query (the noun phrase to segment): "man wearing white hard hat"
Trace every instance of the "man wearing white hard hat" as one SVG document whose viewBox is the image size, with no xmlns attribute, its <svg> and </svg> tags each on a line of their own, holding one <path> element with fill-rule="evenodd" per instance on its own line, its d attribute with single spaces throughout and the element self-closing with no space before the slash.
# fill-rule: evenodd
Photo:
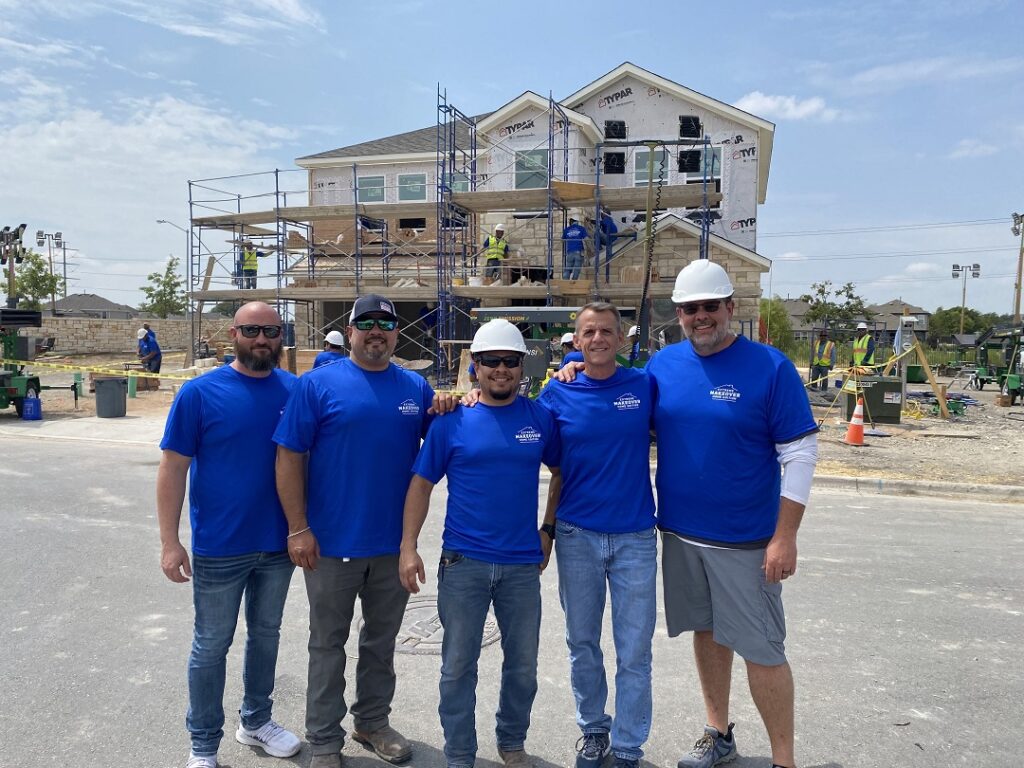
<svg viewBox="0 0 1024 768">
<path fill-rule="evenodd" d="M 483 241 L 483 249 L 486 260 L 485 277 L 496 279 L 500 278 L 502 262 L 509 252 L 508 243 L 504 236 L 504 227 L 501 223 L 495 226 L 494 233 Z"/>
<path fill-rule="evenodd" d="M 570 363 L 583 363 L 584 359 L 583 355 L 576 347 L 574 334 L 571 332 L 567 332 L 561 336 L 562 360 L 560 367 L 561 369 Z"/>
<path fill-rule="evenodd" d="M 326 334 L 324 344 L 324 350 L 315 357 L 312 368 L 316 368 L 322 365 L 336 361 L 344 357 L 344 336 L 338 330 L 332 330 Z"/>
<path fill-rule="evenodd" d="M 141 328 L 137 330 L 138 348 L 138 355 L 142 364 L 147 371 L 154 373 L 159 373 L 161 368 L 162 358 L 162 353 L 160 347 L 155 338 L 155 334 L 151 335 L 147 328 Z"/>
<path fill-rule="evenodd" d="M 801 378 L 792 363 L 777 350 L 735 334 L 729 326 L 735 309 L 732 284 L 724 268 L 708 260 L 697 260 L 679 271 L 672 296 L 685 340 L 659 351 L 646 366 L 657 393 L 654 418 L 658 447 L 657 489 L 659 526 L 662 531 L 665 617 L 670 637 L 691 630 L 707 718 L 704 734 L 678 763 L 678 768 L 704 768 L 733 759 L 737 754 L 729 714 L 731 667 L 736 652 L 745 660 L 749 687 L 769 736 L 774 766 L 794 767 L 793 679 L 784 649 L 785 629 L 781 583 L 797 570 L 797 533 L 808 497 L 817 456 L 816 426 Z"/>
<path fill-rule="evenodd" d="M 857 324 L 857 333 L 854 341 L 852 361 L 854 366 L 859 367 L 870 367 L 874 366 L 874 362 L 875 342 L 869 331 L 867 323 L 862 321 Z"/>
<path fill-rule="evenodd" d="M 494 319 L 481 326 L 470 345 L 480 384 L 480 398 L 474 408 L 462 408 L 434 421 L 416 461 L 406 500 L 399 570 L 403 586 L 413 594 L 425 580 L 425 567 L 417 551 L 417 541 L 425 521 L 433 486 L 447 476 L 448 497 L 437 586 L 438 614 L 443 627 L 439 714 L 445 740 L 444 752 L 448 766 L 474 766 L 477 750 L 475 712 L 478 659 L 488 610 L 492 605 L 501 632 L 503 657 L 496 727 L 498 754 L 508 768 L 526 768 L 530 763 L 524 747 L 537 685 L 537 664 L 541 610 L 540 575 L 544 559 L 537 519 L 540 464 L 557 467 L 560 459 L 560 443 L 554 419 L 542 406 L 518 394 L 527 347 L 519 330 L 505 319 Z"/>
</svg>

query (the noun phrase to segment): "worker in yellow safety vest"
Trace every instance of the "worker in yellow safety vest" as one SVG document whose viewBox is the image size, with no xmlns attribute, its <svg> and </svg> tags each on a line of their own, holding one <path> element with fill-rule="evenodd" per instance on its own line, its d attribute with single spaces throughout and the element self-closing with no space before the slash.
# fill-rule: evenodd
<svg viewBox="0 0 1024 768">
<path fill-rule="evenodd" d="M 483 245 L 486 258 L 486 264 L 485 277 L 496 279 L 500 278 L 502 260 L 508 255 L 509 249 L 508 243 L 504 238 L 504 225 L 498 224 L 495 228 L 493 235 L 485 238 Z"/>
<path fill-rule="evenodd" d="M 247 289 L 255 289 L 258 266 L 257 258 L 261 255 L 255 248 L 251 241 L 247 241 L 242 245 L 241 265 L 242 283 L 241 287 Z"/>
<path fill-rule="evenodd" d="M 867 322 L 860 322 L 857 326 L 858 336 L 855 338 L 853 346 L 853 365 L 859 367 L 870 367 L 874 366 L 874 362 L 875 342 L 868 330 Z"/>
<path fill-rule="evenodd" d="M 836 365 L 836 346 L 828 337 L 828 329 L 821 329 L 818 340 L 812 349 L 810 377 L 810 388 L 826 391 L 828 387 L 828 374 Z"/>
</svg>

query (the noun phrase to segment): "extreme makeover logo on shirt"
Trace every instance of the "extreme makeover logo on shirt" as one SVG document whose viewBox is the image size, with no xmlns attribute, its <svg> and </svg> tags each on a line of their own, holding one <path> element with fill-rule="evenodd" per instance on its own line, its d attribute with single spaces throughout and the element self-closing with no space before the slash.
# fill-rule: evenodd
<svg viewBox="0 0 1024 768">
<path fill-rule="evenodd" d="M 413 416 L 418 416 L 420 413 L 420 405 L 411 399 L 407 399 L 398 406 L 399 411 L 402 415 Z"/>
<path fill-rule="evenodd" d="M 534 444 L 540 442 L 542 435 L 534 426 L 526 426 L 519 430 L 515 435 L 515 439 L 522 444 Z"/>
<path fill-rule="evenodd" d="M 732 402 L 736 401 L 740 398 L 741 394 L 733 385 L 722 385 L 710 390 L 710 395 L 713 400 Z"/>
<path fill-rule="evenodd" d="M 612 402 L 614 406 L 619 411 L 635 410 L 639 408 L 641 403 L 640 399 L 631 393 L 624 393 Z"/>
</svg>

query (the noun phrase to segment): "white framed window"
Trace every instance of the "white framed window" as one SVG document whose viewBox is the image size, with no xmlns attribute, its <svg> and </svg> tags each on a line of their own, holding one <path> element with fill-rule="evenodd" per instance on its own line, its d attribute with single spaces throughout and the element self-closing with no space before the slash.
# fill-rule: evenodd
<svg viewBox="0 0 1024 768">
<path fill-rule="evenodd" d="M 527 151 L 516 151 L 515 156 L 515 189 L 529 189 L 548 188 L 548 150 L 529 150 Z"/>
<path fill-rule="evenodd" d="M 365 176 L 357 178 L 358 201 L 362 203 L 385 202 L 384 188 L 385 184 L 385 177 L 381 175 L 379 176 Z"/>
<path fill-rule="evenodd" d="M 646 186 L 648 182 L 648 168 L 650 157 L 650 150 L 646 148 L 639 148 L 634 152 L 635 166 L 635 186 Z M 667 184 L 670 170 L 668 151 L 663 148 L 654 151 L 654 178 L 656 182 L 661 177 Z"/>
<path fill-rule="evenodd" d="M 426 190 L 426 173 L 419 173 L 417 174 L 399 174 L 397 178 L 398 184 L 398 201 L 423 201 L 427 199 Z"/>
<path fill-rule="evenodd" d="M 457 171 L 453 173 L 451 183 L 451 191 L 458 193 L 470 191 L 469 175 L 463 172 Z"/>
</svg>

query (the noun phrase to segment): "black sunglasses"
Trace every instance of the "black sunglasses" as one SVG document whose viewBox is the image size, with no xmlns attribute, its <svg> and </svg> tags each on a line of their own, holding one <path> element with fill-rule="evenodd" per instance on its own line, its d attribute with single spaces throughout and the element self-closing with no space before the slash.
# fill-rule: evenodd
<svg viewBox="0 0 1024 768">
<path fill-rule="evenodd" d="M 712 300 L 714 301 L 699 302 L 679 305 L 681 310 L 685 315 L 691 316 L 696 314 L 702 307 L 705 312 L 710 314 L 719 311 L 722 301 L 720 300 Z"/>
<path fill-rule="evenodd" d="M 488 368 L 498 368 L 502 363 L 507 368 L 511 369 L 518 368 L 522 363 L 522 355 L 514 355 L 504 356 L 480 354 L 476 357 L 476 361 L 481 365 Z"/>
<path fill-rule="evenodd" d="M 396 320 L 372 318 L 353 321 L 353 325 L 357 330 L 364 331 L 370 331 L 375 325 L 382 330 L 389 332 L 395 330 L 397 324 Z"/>
<path fill-rule="evenodd" d="M 266 339 L 274 339 L 280 336 L 282 329 L 281 325 L 268 325 L 247 324 L 235 326 L 244 338 L 252 339 L 258 337 L 261 331 Z"/>
</svg>

